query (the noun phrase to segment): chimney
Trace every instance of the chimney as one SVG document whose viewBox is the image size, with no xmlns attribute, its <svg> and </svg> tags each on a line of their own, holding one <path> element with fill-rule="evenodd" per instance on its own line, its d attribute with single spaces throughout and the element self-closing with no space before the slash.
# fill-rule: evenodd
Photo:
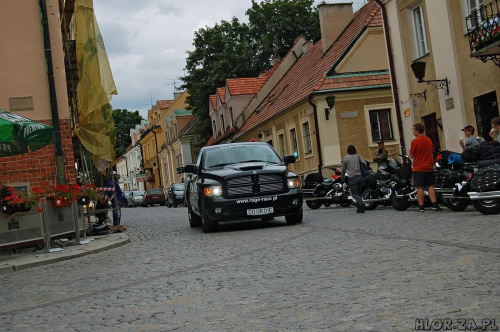
<svg viewBox="0 0 500 332">
<path fill-rule="evenodd" d="M 313 42 L 311 41 L 307 41 L 302 44 L 302 49 L 304 55 L 312 45 L 313 47 Z"/>
<path fill-rule="evenodd" d="M 325 3 L 318 5 L 323 52 L 326 52 L 337 39 L 354 17 L 353 12 L 352 2 L 347 2 L 345 3 Z"/>
</svg>

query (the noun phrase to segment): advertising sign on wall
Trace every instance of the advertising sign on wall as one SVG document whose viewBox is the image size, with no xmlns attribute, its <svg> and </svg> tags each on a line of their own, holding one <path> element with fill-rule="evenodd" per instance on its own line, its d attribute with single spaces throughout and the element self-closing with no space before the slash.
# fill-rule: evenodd
<svg viewBox="0 0 500 332">
<path fill-rule="evenodd" d="M 146 181 L 147 179 L 147 175 L 145 174 L 137 174 L 136 177 L 137 181 Z"/>
</svg>

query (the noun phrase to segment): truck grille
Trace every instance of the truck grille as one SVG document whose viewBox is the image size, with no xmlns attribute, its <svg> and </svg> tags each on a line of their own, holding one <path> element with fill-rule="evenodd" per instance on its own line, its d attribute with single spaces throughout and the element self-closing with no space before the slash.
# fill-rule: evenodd
<svg viewBox="0 0 500 332">
<path fill-rule="evenodd" d="M 267 194 L 284 192 L 286 189 L 286 182 L 281 174 L 263 174 L 259 175 L 252 175 L 229 179 L 227 185 L 227 193 L 228 197 L 232 197 L 262 193 Z"/>
</svg>

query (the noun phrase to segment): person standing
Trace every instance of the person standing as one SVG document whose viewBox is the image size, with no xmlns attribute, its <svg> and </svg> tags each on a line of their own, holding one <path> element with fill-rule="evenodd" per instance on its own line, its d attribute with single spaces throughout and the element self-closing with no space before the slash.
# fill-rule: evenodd
<svg viewBox="0 0 500 332">
<path fill-rule="evenodd" d="M 117 226 L 120 225 L 121 219 L 121 209 L 119 204 L 123 194 L 119 184 L 119 173 L 118 175 L 115 170 L 112 173 L 112 178 L 108 182 L 108 187 L 116 189 L 108 193 L 108 197 L 111 201 L 112 206 L 113 210 L 113 226 Z M 116 199 L 114 198 L 116 194 Z"/>
<path fill-rule="evenodd" d="M 376 153 L 376 157 L 372 160 L 377 163 L 379 169 L 382 166 L 387 166 L 388 152 L 385 148 L 385 145 L 383 140 L 379 140 L 381 141 L 378 141 L 378 149 Z"/>
<path fill-rule="evenodd" d="M 428 137 L 424 135 L 424 126 L 420 123 L 415 123 L 412 128 L 415 138 L 412 140 L 410 150 L 410 156 L 413 160 L 412 175 L 413 186 L 417 187 L 417 194 L 419 207 L 417 212 L 424 212 L 425 189 L 426 187 L 432 204 L 432 210 L 436 211 L 440 211 L 442 210 L 437 201 L 437 196 L 434 187 L 435 177 L 433 163 L 433 152 L 434 150 L 432 141 Z"/>
<path fill-rule="evenodd" d="M 361 196 L 363 184 L 364 184 L 364 178 L 361 173 L 360 167 L 360 163 L 366 164 L 366 161 L 358 154 L 354 145 L 349 145 L 347 148 L 348 155 L 344 157 L 342 164 L 342 168 L 341 181 L 345 183 L 345 176 L 348 171 L 348 184 L 350 188 L 352 196 L 355 199 L 357 208 L 357 213 L 365 213 L 365 204 Z"/>
<path fill-rule="evenodd" d="M 465 142 L 463 138 L 460 139 L 459 143 L 463 149 L 470 146 L 476 145 L 480 144 L 477 138 L 473 136 L 475 131 L 474 127 L 470 125 L 467 125 L 461 130 L 464 131 L 465 138 Z"/>
</svg>

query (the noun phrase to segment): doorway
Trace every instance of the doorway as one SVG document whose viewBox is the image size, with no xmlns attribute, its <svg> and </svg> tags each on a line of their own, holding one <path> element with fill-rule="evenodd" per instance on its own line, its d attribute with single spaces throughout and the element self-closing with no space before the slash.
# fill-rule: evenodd
<svg viewBox="0 0 500 332">
<path fill-rule="evenodd" d="M 441 149 L 438 128 L 439 124 L 435 113 L 431 114 L 422 118 L 425 130 L 425 135 L 431 139 L 435 151 Z M 433 154 L 436 156 L 436 153 Z"/>
<path fill-rule="evenodd" d="M 491 141 L 491 137 L 489 136 L 489 132 L 491 128 L 491 119 L 499 116 L 498 103 L 496 94 L 496 90 L 488 93 L 474 98 L 474 109 L 477 125 L 477 135 L 483 137 L 487 141 Z"/>
</svg>

